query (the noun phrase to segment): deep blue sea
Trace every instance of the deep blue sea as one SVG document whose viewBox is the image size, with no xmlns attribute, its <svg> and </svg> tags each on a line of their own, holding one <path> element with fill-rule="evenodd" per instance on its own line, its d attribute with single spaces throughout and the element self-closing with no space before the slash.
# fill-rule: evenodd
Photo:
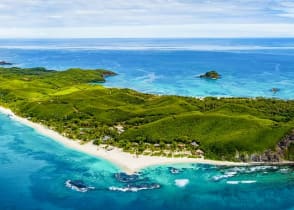
<svg viewBox="0 0 294 210">
<path fill-rule="evenodd" d="M 63 70 L 73 67 L 90 68 L 102 68 L 112 70 L 120 75 L 108 79 L 106 86 L 117 87 L 126 87 L 149 93 L 166 94 L 174 94 L 188 96 L 213 96 L 274 97 L 286 99 L 294 99 L 294 39 L 102 39 L 48 40 L 0 40 L 0 60 L 6 60 L 12 62 L 21 67 L 31 67 L 42 66 L 50 69 Z M 222 75 L 222 79 L 215 81 L 209 81 L 196 77 L 209 70 L 216 70 Z M 281 89 L 277 94 L 272 93 L 271 88 Z"/>
<path fill-rule="evenodd" d="M 272 166 L 254 167 L 221 167 L 193 164 L 151 167 L 143 170 L 135 177 L 125 177 L 118 167 L 108 162 L 67 148 L 4 115 L 0 114 L 0 210 L 31 209 L 53 210 L 68 209 L 90 210 L 107 209 L 161 210 L 232 209 L 277 209 L 294 210 L 294 168 L 287 166 L 276 167 Z M 12 62 L 21 67 L 30 67 L 43 66 L 51 69 L 64 70 L 71 67 L 92 68 L 103 68 L 115 71 L 120 75 L 108 79 L 105 85 L 111 87 L 126 87 L 149 93 L 185 95 L 190 96 L 242 96 L 249 97 L 256 96 L 294 99 L 294 39 L 90 39 L 68 40 L 44 40 L 0 40 L 0 60 Z M 200 80 L 197 75 L 210 70 L 216 70 L 222 74 L 222 79 L 215 81 Z M 85 192 L 79 192 L 73 184 L 66 186 L 69 181 L 79 180 L 83 187 L 94 187 Z M 275 95 L 269 90 L 274 87 L 281 89 Z M 138 192 L 126 192 L 127 189 L 135 191 L 141 188 Z M 155 187 L 156 189 L 145 189 Z"/>
</svg>

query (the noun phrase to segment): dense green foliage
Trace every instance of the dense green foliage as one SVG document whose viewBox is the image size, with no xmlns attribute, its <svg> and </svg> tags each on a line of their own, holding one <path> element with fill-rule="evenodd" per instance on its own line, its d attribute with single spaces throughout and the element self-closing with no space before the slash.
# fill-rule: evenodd
<svg viewBox="0 0 294 210">
<path fill-rule="evenodd" d="M 287 153 L 286 154 L 286 158 L 289 160 L 294 161 L 294 144 L 292 143 L 291 143 L 289 148 L 288 149 Z"/>
<path fill-rule="evenodd" d="M 42 123 L 70 138 L 86 141 L 93 141 L 97 144 L 107 140 L 107 143 L 121 147 L 127 150 L 134 148 L 141 153 L 147 149 L 153 150 L 155 145 L 159 145 L 161 149 L 177 150 L 180 146 L 192 151 L 197 149 L 190 144 L 196 142 L 208 158 L 234 160 L 236 153 L 243 154 L 261 153 L 267 149 L 274 149 L 276 144 L 294 127 L 294 101 L 288 101 L 273 99 L 226 98 L 218 99 L 209 97 L 204 99 L 198 99 L 190 97 L 170 96 L 161 96 L 141 93 L 127 89 L 105 88 L 97 83 L 104 81 L 104 77 L 114 75 L 114 73 L 103 70 L 91 70 L 71 69 L 62 72 L 54 71 L 49 71 L 43 68 L 26 69 L 14 68 L 0 68 L 0 100 L 2 105 L 8 107 L 18 114 L 34 121 Z M 288 153 L 292 153 L 292 146 Z M 121 132 L 118 127 L 124 128 Z"/>
</svg>

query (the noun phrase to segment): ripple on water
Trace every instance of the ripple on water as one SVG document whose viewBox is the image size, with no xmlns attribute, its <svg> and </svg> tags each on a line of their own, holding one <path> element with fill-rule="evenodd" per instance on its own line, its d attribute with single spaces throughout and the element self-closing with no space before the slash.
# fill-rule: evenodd
<svg viewBox="0 0 294 210">
<path fill-rule="evenodd" d="M 114 175 L 116 179 L 117 180 L 124 183 L 128 183 L 135 182 L 140 180 L 140 177 L 138 173 L 133 174 L 129 175 L 131 174 L 121 173 L 117 173 Z"/>
</svg>

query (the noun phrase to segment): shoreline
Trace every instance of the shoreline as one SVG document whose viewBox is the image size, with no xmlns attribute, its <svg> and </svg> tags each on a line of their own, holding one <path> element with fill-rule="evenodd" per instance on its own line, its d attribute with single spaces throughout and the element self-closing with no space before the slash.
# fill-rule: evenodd
<svg viewBox="0 0 294 210">
<path fill-rule="evenodd" d="M 172 164 L 196 163 L 203 164 L 215 165 L 224 166 L 238 166 L 261 165 L 273 165 L 294 164 L 293 162 L 289 161 L 280 162 L 274 163 L 265 163 L 261 162 L 255 163 L 233 162 L 225 161 L 210 160 L 202 158 L 175 158 L 154 156 L 138 155 L 139 156 L 125 152 L 123 152 L 122 149 L 111 146 L 112 150 L 105 149 L 102 145 L 97 146 L 90 142 L 83 144 L 76 140 L 73 140 L 63 136 L 59 133 L 39 123 L 32 122 L 25 118 L 15 115 L 10 109 L 0 106 L 0 113 L 10 116 L 14 120 L 26 126 L 33 128 L 36 132 L 49 138 L 71 149 L 99 158 L 109 161 L 128 174 L 132 174 L 150 166 L 156 166 Z"/>
</svg>

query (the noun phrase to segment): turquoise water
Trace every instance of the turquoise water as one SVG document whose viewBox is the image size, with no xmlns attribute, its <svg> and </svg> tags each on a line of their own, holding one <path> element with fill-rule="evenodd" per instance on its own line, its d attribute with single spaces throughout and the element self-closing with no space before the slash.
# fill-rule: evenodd
<svg viewBox="0 0 294 210">
<path fill-rule="evenodd" d="M 285 166 L 281 167 L 236 167 L 228 168 L 196 164 L 176 165 L 172 166 L 181 170 L 179 174 L 172 174 L 167 166 L 153 167 L 143 170 L 139 176 L 137 182 L 146 184 L 155 183 L 160 185 L 160 189 L 146 190 L 134 192 L 110 191 L 109 187 L 125 188 L 128 183 L 117 180 L 114 175 L 121 171 L 110 163 L 66 148 L 52 140 L 37 133 L 32 129 L 15 122 L 4 115 L 0 114 L 0 181 L 1 185 L 0 198 L 0 209 L 81 209 L 85 210 L 96 209 L 185 209 L 253 209 L 294 209 L 294 168 Z M 65 186 L 66 180 L 82 180 L 85 184 L 96 188 L 87 192 L 78 192 Z"/>
<path fill-rule="evenodd" d="M 15 122 L 7 116 L 0 114 L 0 209 L 46 209 L 79 209 L 83 210 L 98 209 L 138 209 L 143 210 L 156 209 L 188 209 L 294 209 L 294 168 L 289 166 L 273 167 L 233 167 L 229 168 L 195 164 L 177 165 L 171 166 L 180 170 L 177 174 L 171 173 L 170 166 L 151 167 L 140 172 L 133 182 L 123 182 L 117 178 L 117 173 L 121 172 L 118 167 L 104 160 L 71 150 L 48 138 L 38 134 L 32 129 Z M 105 68 L 115 70 L 119 75 L 108 79 L 106 86 L 127 87 L 146 92 L 198 96 L 258 96 L 288 98 L 294 99 L 294 39 L 239 39 L 229 40 L 222 39 L 202 40 L 127 40 L 112 39 L 98 40 L 89 39 L 85 40 L 0 40 L 0 59 L 16 63 L 17 66 L 25 67 L 44 66 L 50 69 L 63 70 L 70 67 L 95 68 Z M 224 77 L 218 81 L 200 80 L 194 76 L 211 69 L 218 70 Z M 80 180 L 86 186 L 95 188 L 85 192 L 80 192 L 65 183 L 70 180 Z M 151 188 L 154 186 L 159 189 L 148 189 L 135 192 L 123 192 L 129 189 L 138 190 L 143 187 Z M 274 95 L 268 90 L 275 87 L 282 90 Z"/>
</svg>

